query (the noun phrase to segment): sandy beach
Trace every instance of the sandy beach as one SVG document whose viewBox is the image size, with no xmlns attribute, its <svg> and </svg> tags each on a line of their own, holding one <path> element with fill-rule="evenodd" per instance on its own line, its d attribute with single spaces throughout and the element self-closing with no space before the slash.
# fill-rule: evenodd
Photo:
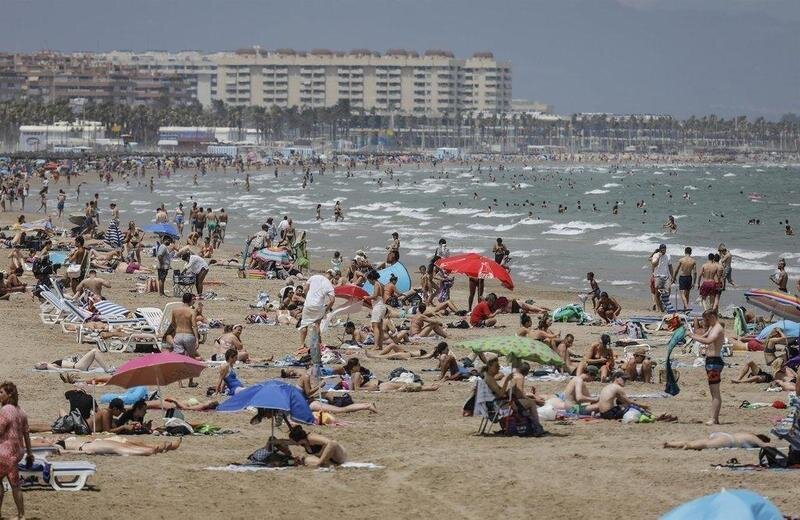
<svg viewBox="0 0 800 520">
<path fill-rule="evenodd" d="M 543 438 L 477 437 L 478 417 L 463 418 L 460 411 L 473 386 L 467 382 L 446 382 L 438 392 L 406 393 L 353 392 L 356 402 L 374 402 L 380 413 L 361 412 L 337 416 L 346 426 L 311 428 L 342 443 L 351 461 L 375 463 L 381 468 L 323 471 L 304 468 L 246 473 L 212 471 L 205 468 L 243 462 L 269 435 L 268 425 L 249 426 L 249 413 L 186 412 L 189 422 L 207 422 L 236 431 L 227 435 L 185 437 L 179 450 L 151 457 L 63 455 L 55 460 L 89 460 L 98 466 L 90 490 L 68 494 L 39 490 L 25 492 L 27 518 L 85 518 L 87 512 L 98 519 L 134 515 L 143 518 L 163 518 L 177 512 L 209 518 L 240 518 L 319 515 L 335 518 L 402 517 L 444 515 L 466 518 L 484 518 L 491 515 L 548 517 L 653 518 L 692 498 L 724 488 L 748 487 L 770 498 L 785 513 L 797 513 L 791 475 L 775 471 L 739 472 L 711 467 L 735 457 L 741 462 L 756 462 L 758 452 L 741 450 L 675 451 L 661 448 L 664 441 L 705 437 L 712 431 L 768 433 L 770 420 L 783 414 L 778 409 L 739 409 L 741 401 L 787 400 L 787 393 L 764 393 L 765 385 L 730 385 L 738 366 L 723 371 L 722 426 L 709 427 L 702 424 L 708 416 L 708 389 L 702 368 L 681 368 L 680 395 L 669 399 L 641 399 L 658 414 L 671 413 L 680 419 L 675 423 L 631 424 L 598 420 L 543 424 L 553 435 Z M 33 364 L 88 350 L 91 345 L 77 345 L 74 336 L 42 324 L 37 317 L 37 303 L 26 293 L 0 303 L 1 380 L 14 381 L 19 387 L 21 404 L 32 422 L 52 422 L 66 403 L 62 394 L 71 388 L 54 373 L 34 373 Z M 242 322 L 259 290 L 275 295 L 282 281 L 238 279 L 236 269 L 214 266 L 206 279 L 221 282 L 209 287 L 219 296 L 205 303 L 205 316 L 229 323 Z M 290 326 L 247 325 L 241 339 L 256 359 L 294 352 L 299 342 L 296 330 Z M 162 307 L 169 299 L 134 292 L 134 275 L 102 274 L 113 286 L 104 295 L 126 307 Z M 360 358 L 380 378 L 399 365 L 412 370 L 431 383 L 435 377 L 433 360 L 388 361 Z M 575 300 L 575 294 L 525 285 L 513 293 L 516 298 L 534 298 L 538 304 L 553 308 Z M 514 334 L 519 315 L 500 315 L 501 330 L 451 330 L 450 344 L 487 334 Z M 608 327 L 555 324 L 554 330 L 576 335 L 576 352 L 597 339 Z M 205 370 L 198 389 L 168 387 L 164 394 L 181 398 L 201 398 L 205 388 L 216 384 L 216 369 Z M 239 377 L 251 383 L 279 376 L 278 370 L 241 367 Z M 647 302 L 623 299 L 623 316 L 646 313 Z M 632 395 L 664 390 L 661 384 L 628 383 L 626 390 Z M 465 280 L 460 278 L 452 295 L 459 305 L 466 303 Z M 536 382 L 537 391 L 550 394 L 563 388 L 564 383 Z M 664 357 L 664 336 L 651 338 L 656 359 Z M 199 352 L 209 359 L 216 328 Z M 116 367 L 133 356 L 129 354 L 108 354 Z M 741 367 L 748 356 L 739 353 L 727 361 Z M 486 289 L 508 293 L 489 280 Z M 149 410 L 148 417 L 159 422 L 161 413 Z M 13 214 L 4 214 L 1 223 L 8 224 Z M 601 384 L 590 383 L 591 391 L 598 392 Z M 116 389 L 99 387 L 96 395 Z M 219 259 L 235 252 L 222 250 Z"/>
</svg>

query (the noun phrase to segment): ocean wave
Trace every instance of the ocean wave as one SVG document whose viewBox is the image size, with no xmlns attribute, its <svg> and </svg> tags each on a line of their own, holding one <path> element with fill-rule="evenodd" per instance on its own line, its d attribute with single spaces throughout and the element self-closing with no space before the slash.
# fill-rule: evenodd
<svg viewBox="0 0 800 520">
<path fill-rule="evenodd" d="M 480 209 L 458 208 L 444 208 L 439 210 L 440 213 L 448 214 L 453 215 L 471 215 L 484 212 L 485 210 Z"/>
<path fill-rule="evenodd" d="M 475 224 L 470 226 L 470 229 L 485 231 L 490 231 L 501 232 L 508 231 L 514 228 L 518 224 L 501 225 L 493 226 L 491 225 Z"/>
<path fill-rule="evenodd" d="M 736 177 L 736 174 L 732 173 L 727 173 L 722 176 L 724 177 Z"/>
<path fill-rule="evenodd" d="M 473 215 L 472 218 L 511 218 L 521 216 L 524 214 L 520 213 L 508 213 L 494 212 L 490 213 L 482 212 L 483 213 Z"/>
<path fill-rule="evenodd" d="M 135 200 L 129 203 L 129 205 L 134 206 L 149 206 L 154 203 L 146 201 Z"/>
<path fill-rule="evenodd" d="M 604 188 L 608 188 L 619 187 L 622 185 L 615 183 L 607 183 L 602 186 Z"/>
<path fill-rule="evenodd" d="M 548 230 L 543 232 L 543 234 L 563 235 L 567 236 L 572 235 L 578 235 L 583 233 L 588 230 L 597 230 L 614 227 L 618 227 L 618 224 L 596 224 L 580 221 L 571 221 L 567 223 L 561 223 L 552 225 Z"/>
<path fill-rule="evenodd" d="M 537 225 L 552 224 L 554 221 L 543 219 L 539 219 L 526 217 L 519 222 L 519 224 L 528 225 Z"/>
<path fill-rule="evenodd" d="M 683 186 L 684 191 L 685 190 L 689 190 L 693 191 L 698 190 L 698 188 L 692 185 L 685 185 L 687 186 Z"/>
<path fill-rule="evenodd" d="M 620 252 L 644 252 L 649 253 L 655 250 L 663 239 L 663 235 L 655 234 L 644 234 L 636 236 L 628 235 L 612 237 L 595 242 L 595 245 L 608 245 L 610 250 Z"/>
<path fill-rule="evenodd" d="M 583 194 L 589 195 L 592 194 L 604 194 L 609 193 L 609 190 L 595 189 L 594 190 L 588 191 Z"/>
</svg>

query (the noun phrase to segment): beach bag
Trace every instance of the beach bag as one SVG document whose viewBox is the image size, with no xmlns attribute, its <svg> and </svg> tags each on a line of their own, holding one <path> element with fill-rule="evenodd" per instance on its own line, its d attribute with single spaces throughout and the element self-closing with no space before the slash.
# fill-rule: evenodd
<svg viewBox="0 0 800 520">
<path fill-rule="evenodd" d="M 465 320 L 458 320 L 447 324 L 447 328 L 466 329 L 470 328 L 470 327 L 469 323 Z"/>
<path fill-rule="evenodd" d="M 421 378 L 413 372 L 402 367 L 397 367 L 390 372 L 388 378 L 391 381 L 402 376 L 405 373 L 409 373 L 413 379 L 410 380 L 417 383 L 423 382 Z"/>
<path fill-rule="evenodd" d="M 354 404 L 352 397 L 347 393 L 337 396 L 330 400 L 330 402 L 333 406 L 340 407 L 345 407 Z"/>
<path fill-rule="evenodd" d="M 74 409 L 67 415 L 58 418 L 52 425 L 51 430 L 54 433 L 73 433 L 77 435 L 86 435 L 90 433 L 89 427 L 77 409 Z"/>
<path fill-rule="evenodd" d="M 759 465 L 771 468 L 787 468 L 789 465 L 789 461 L 787 456 L 779 450 L 771 446 L 761 447 L 759 454 Z"/>
<path fill-rule="evenodd" d="M 248 456 L 247 460 L 249 464 L 271 467 L 288 467 L 294 465 L 294 460 L 289 456 L 281 452 L 269 449 L 265 447 L 256 450 Z"/>
<path fill-rule="evenodd" d="M 67 269 L 66 272 L 67 277 L 72 278 L 79 278 L 81 274 L 81 265 L 79 264 L 70 264 Z"/>
<path fill-rule="evenodd" d="M 500 425 L 502 430 L 506 435 L 517 436 L 535 436 L 540 434 L 543 430 L 541 426 L 536 424 L 528 414 L 519 412 L 518 406 L 515 406 L 516 410 L 510 415 L 500 419 Z"/>
</svg>

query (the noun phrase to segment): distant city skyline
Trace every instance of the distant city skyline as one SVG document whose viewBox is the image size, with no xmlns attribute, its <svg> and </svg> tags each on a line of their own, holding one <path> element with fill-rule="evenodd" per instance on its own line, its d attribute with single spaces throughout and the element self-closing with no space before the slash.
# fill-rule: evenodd
<svg viewBox="0 0 800 520">
<path fill-rule="evenodd" d="M 0 52 L 28 52 L 46 49 L 58 51 L 163 50 L 193 49 L 208 52 L 246 47 L 347 50 L 366 47 L 381 52 L 394 47 L 422 52 L 431 48 L 452 50 L 458 57 L 491 50 L 497 58 L 513 62 L 513 97 L 553 104 L 557 112 L 669 113 L 679 117 L 712 114 L 728 117 L 736 115 L 777 119 L 786 112 L 800 113 L 800 66 L 800 2 L 786 0 L 510 0 L 498 3 L 473 0 L 304 0 L 268 2 L 253 0 L 109 0 L 4 0 L 0 20 Z"/>
</svg>

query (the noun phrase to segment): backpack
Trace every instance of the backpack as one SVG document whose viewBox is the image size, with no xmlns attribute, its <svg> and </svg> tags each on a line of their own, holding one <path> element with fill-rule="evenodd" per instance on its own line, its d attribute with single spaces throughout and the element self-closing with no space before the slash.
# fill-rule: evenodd
<svg viewBox="0 0 800 520">
<path fill-rule="evenodd" d="M 51 430 L 54 433 L 73 433 L 77 435 L 88 435 L 90 432 L 89 426 L 83 418 L 77 409 L 73 409 L 69 414 L 58 418 L 52 425 Z"/>
<path fill-rule="evenodd" d="M 787 456 L 779 450 L 771 446 L 761 447 L 759 454 L 759 465 L 771 468 L 787 468 L 789 465 L 789 460 Z"/>
<path fill-rule="evenodd" d="M 292 458 L 281 452 L 269 449 L 265 447 L 256 450 L 248 456 L 247 460 L 249 464 L 260 465 L 270 467 L 286 467 L 294 465 L 294 461 Z"/>
<path fill-rule="evenodd" d="M 414 382 L 421 383 L 422 379 L 417 375 L 413 372 L 402 367 L 397 367 L 390 372 L 388 378 L 389 381 L 401 376 L 402 374 L 407 372 L 412 374 Z"/>
</svg>

